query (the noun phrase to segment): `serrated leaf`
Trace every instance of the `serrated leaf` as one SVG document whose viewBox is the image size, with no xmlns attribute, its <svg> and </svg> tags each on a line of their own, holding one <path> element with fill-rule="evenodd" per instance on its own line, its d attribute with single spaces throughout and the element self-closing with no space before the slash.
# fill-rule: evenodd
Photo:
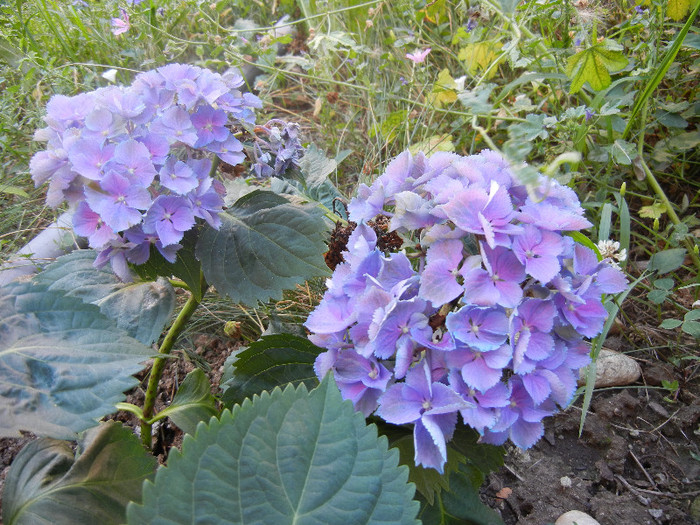
<svg viewBox="0 0 700 525">
<path fill-rule="evenodd" d="M 96 305 L 105 316 L 115 321 L 117 326 L 144 344 L 151 344 L 159 338 L 175 306 L 175 295 L 172 286 L 163 277 L 157 281 L 125 283 L 106 267 L 98 270 L 93 265 L 97 253 L 92 250 L 78 250 L 61 257 L 33 278 L 34 283 L 46 285 L 49 290 L 61 290 L 68 296 L 79 298 L 84 302 Z"/>
<path fill-rule="evenodd" d="M 290 334 L 266 335 L 246 349 L 236 354 L 231 363 L 226 366 L 222 378 L 222 388 L 224 392 L 222 400 L 225 406 L 229 407 L 265 390 L 271 390 L 277 386 L 283 387 L 289 384 L 296 386 L 301 382 L 309 388 L 319 384 L 313 368 L 316 357 L 325 350 L 315 346 L 308 339 Z"/>
<path fill-rule="evenodd" d="M 130 504 L 127 510 L 128 523 L 135 525 L 146 523 L 222 523 L 245 524 L 259 523 L 320 525 L 329 523 L 366 524 L 416 524 L 417 502 L 412 501 L 415 488 L 407 482 L 408 470 L 398 466 L 398 451 L 388 449 L 386 438 L 377 436 L 376 427 L 366 425 L 362 414 L 355 412 L 350 402 L 344 402 L 330 375 L 310 394 L 305 387 L 278 389 L 235 406 L 232 412 L 224 411 L 220 420 L 212 419 L 210 426 L 200 425 L 195 437 L 186 435 L 181 452 L 171 452 L 168 466 L 159 470 L 154 482 L 144 482 L 142 504 Z"/>
<path fill-rule="evenodd" d="M 211 393 L 211 384 L 205 373 L 197 367 L 185 377 L 170 405 L 157 414 L 157 420 L 168 416 L 176 426 L 188 434 L 194 434 L 199 421 L 207 421 L 213 416 L 217 415 L 216 400 Z"/>
<path fill-rule="evenodd" d="M 76 433 L 96 425 L 96 421 L 113 410 L 114 404 L 124 399 L 123 393 L 138 382 L 131 376 L 143 368 L 142 363 L 153 353 L 151 349 L 128 335 L 100 312 L 99 307 L 65 295 L 61 290 L 50 290 L 44 285 L 21 283 L 0 288 L 0 399 L 0 437 L 14 437 L 23 429 L 39 435 L 68 439 L 75 438 Z"/>
<path fill-rule="evenodd" d="M 678 21 L 682 20 L 691 9 L 691 0 L 668 0 L 666 12 L 666 15 L 674 21 Z"/>
<path fill-rule="evenodd" d="M 146 452 L 134 434 L 119 423 L 110 420 L 87 432 L 80 446 L 81 452 L 76 458 L 68 442 L 45 438 L 30 442 L 16 457 L 5 481 L 2 514 L 3 522 L 7 525 L 37 525 L 42 524 L 65 525 L 96 524 L 107 525 L 123 523 L 126 517 L 126 506 L 129 501 L 139 501 L 141 497 L 141 486 L 143 481 L 153 477 L 156 465 L 156 458 Z"/>
<path fill-rule="evenodd" d="M 337 164 L 335 160 L 328 158 L 324 152 L 318 148 L 312 143 L 305 151 L 304 155 L 300 161 L 300 168 L 307 186 L 314 187 L 321 185 L 326 180 L 328 176 L 336 170 Z"/>
<path fill-rule="evenodd" d="M 577 93 L 587 81 L 593 90 L 599 91 L 610 86 L 611 82 L 610 73 L 618 71 L 627 66 L 628 60 L 620 51 L 613 49 L 611 40 L 594 45 L 575 54 L 568 59 L 566 73 L 571 80 L 570 93 Z"/>
<path fill-rule="evenodd" d="M 320 211 L 314 206 L 293 205 L 283 197 L 267 191 L 256 191 L 241 198 L 230 208 L 220 215 L 222 222 L 220 230 L 204 227 L 197 244 L 196 254 L 201 261 L 205 277 L 221 294 L 230 296 L 233 301 L 254 306 L 260 301 L 282 298 L 282 291 L 313 277 L 327 275 L 329 272 L 322 255 L 325 251 L 325 235 L 328 228 Z"/>
<path fill-rule="evenodd" d="M 655 271 L 660 275 L 668 273 L 681 267 L 685 258 L 686 250 L 682 248 L 672 248 L 653 254 L 650 258 L 648 267 L 649 271 Z"/>
<path fill-rule="evenodd" d="M 327 179 L 321 184 L 317 186 L 304 188 L 300 182 L 295 180 L 285 180 L 273 177 L 271 181 L 270 189 L 276 193 L 302 196 L 312 201 L 316 201 L 343 218 L 347 220 L 347 213 L 344 206 L 340 203 L 345 202 L 344 197 L 331 181 Z"/>
</svg>

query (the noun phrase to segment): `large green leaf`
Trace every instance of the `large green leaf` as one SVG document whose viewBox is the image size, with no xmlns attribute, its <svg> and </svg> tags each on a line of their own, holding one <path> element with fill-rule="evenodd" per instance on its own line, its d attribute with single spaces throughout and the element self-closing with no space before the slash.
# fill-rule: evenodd
<svg viewBox="0 0 700 525">
<path fill-rule="evenodd" d="M 584 85 L 587 81 L 593 90 L 599 91 L 610 86 L 611 82 L 610 73 L 618 71 L 627 66 L 628 60 L 612 41 L 606 40 L 601 43 L 595 44 L 569 57 L 566 72 L 571 79 L 570 94 L 577 93 Z"/>
<path fill-rule="evenodd" d="M 178 389 L 176 394 L 169 406 L 157 414 L 157 419 L 168 417 L 182 430 L 187 433 L 193 434 L 199 422 L 208 420 L 217 414 L 216 405 L 216 400 L 211 393 L 211 384 L 206 375 L 201 369 L 197 368 L 188 374 Z"/>
<path fill-rule="evenodd" d="M 101 525 L 124 523 L 127 502 L 140 500 L 142 481 L 153 476 L 157 460 L 151 455 L 147 454 L 134 434 L 116 422 L 110 421 L 88 431 L 80 446 L 82 453 L 75 457 L 68 442 L 45 438 L 30 442 L 15 458 L 4 485 L 2 516 L 5 525 L 93 525 L 97 523 Z"/>
<path fill-rule="evenodd" d="M 76 433 L 96 425 L 96 421 L 113 410 L 114 404 L 124 398 L 123 393 L 138 382 L 131 376 L 143 368 L 142 363 L 153 353 L 151 349 L 128 335 L 100 312 L 98 307 L 66 295 L 62 290 L 50 290 L 44 285 L 21 283 L 0 288 L 0 436 L 16 436 L 20 430 L 28 430 L 37 434 L 66 439 L 74 438 Z"/>
<path fill-rule="evenodd" d="M 408 470 L 398 466 L 398 452 L 388 449 L 386 438 L 378 438 L 375 426 L 366 426 L 363 416 L 356 412 L 349 401 L 344 402 L 330 374 L 318 388 L 309 393 L 305 387 L 278 389 L 225 411 L 220 420 L 213 419 L 208 427 L 200 424 L 195 437 L 186 435 L 181 452 L 171 452 L 168 466 L 159 470 L 154 483 L 144 482 L 143 504 L 130 504 L 127 511 L 128 523 L 138 525 L 146 523 L 177 524 L 203 523 L 324 525 L 329 523 L 360 524 L 415 524 L 419 504 L 412 499 L 415 488 L 407 482 Z"/>
<path fill-rule="evenodd" d="M 289 334 L 267 335 L 252 344 L 246 349 L 236 354 L 232 363 L 228 364 L 222 377 L 222 387 L 224 391 L 222 402 L 229 408 L 247 398 L 278 386 L 283 387 L 289 384 L 296 386 L 302 382 L 310 389 L 318 383 L 313 366 L 316 357 L 324 350 L 312 344 L 308 339 Z"/>
<path fill-rule="evenodd" d="M 327 275 L 329 271 L 324 261 L 326 224 L 320 211 L 314 206 L 304 206 L 292 204 L 285 198 L 270 192 L 256 191 L 240 198 L 234 205 L 221 215 L 222 225 L 219 231 L 207 226 L 203 229 L 197 244 L 196 254 L 201 261 L 205 277 L 222 294 L 228 295 L 236 302 L 254 306 L 259 301 L 282 298 L 282 291 L 315 276 Z"/>
<path fill-rule="evenodd" d="M 51 290 L 61 290 L 68 296 L 76 297 L 85 302 L 97 305 L 105 316 L 115 321 L 118 327 L 145 344 L 151 344 L 159 338 L 175 306 L 175 295 L 172 287 L 167 280 L 161 278 L 157 281 L 125 283 L 118 279 L 116 275 L 107 268 L 98 269 L 93 266 L 96 254 L 93 250 L 77 250 L 67 255 L 60 257 L 34 278 L 34 282 L 45 285 Z"/>
</svg>

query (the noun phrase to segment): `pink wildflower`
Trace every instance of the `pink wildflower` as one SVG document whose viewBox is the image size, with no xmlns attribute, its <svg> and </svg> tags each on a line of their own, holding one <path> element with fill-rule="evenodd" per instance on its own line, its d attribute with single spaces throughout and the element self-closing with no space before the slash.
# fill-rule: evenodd
<svg viewBox="0 0 700 525">
<path fill-rule="evenodd" d="M 417 64 L 424 62 L 427 56 L 431 52 L 431 48 L 427 48 L 421 51 L 417 50 L 412 53 L 407 53 L 406 58 Z"/>
<path fill-rule="evenodd" d="M 111 22 L 113 35 L 117 36 L 128 31 L 130 28 L 130 19 L 128 14 L 125 9 L 119 8 L 122 18 L 112 18 Z"/>
</svg>

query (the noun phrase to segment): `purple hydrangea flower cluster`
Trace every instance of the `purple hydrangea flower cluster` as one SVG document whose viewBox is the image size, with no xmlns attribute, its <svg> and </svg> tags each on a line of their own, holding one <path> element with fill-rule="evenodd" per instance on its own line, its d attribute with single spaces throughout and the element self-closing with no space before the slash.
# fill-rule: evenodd
<svg viewBox="0 0 700 525">
<path fill-rule="evenodd" d="M 234 166 L 245 159 L 243 145 L 233 134 L 255 124 L 254 108 L 261 108 L 261 101 L 255 95 L 239 91 L 245 80 L 238 72 L 232 71 L 222 75 L 195 66 L 172 64 L 138 75 L 129 87 L 112 86 L 71 97 L 56 95 L 47 104 L 46 127 L 37 131 L 34 139 L 48 143 L 46 149 L 35 154 L 30 163 L 30 171 L 37 186 L 48 181 L 47 204 L 56 206 L 65 201 L 77 206 L 73 220 L 75 233 L 88 238 L 90 247 L 98 251 L 97 266 L 110 262 L 119 277 L 129 279 L 128 263 L 141 264 L 148 260 L 152 244 L 169 261 L 173 262 L 185 232 L 193 227 L 198 217 L 217 229 L 220 225 L 219 213 L 223 205 L 224 187 L 210 176 L 213 155 Z"/>
<path fill-rule="evenodd" d="M 442 152 L 428 157 L 403 152 L 370 187 L 363 184 L 349 206 L 350 220 L 359 223 L 349 238 L 343 261 L 328 280 L 325 295 L 305 324 L 314 343 L 327 349 L 314 363 L 319 378 L 332 370 L 343 395 L 367 416 L 373 412 L 391 424 L 414 424 L 415 462 L 442 471 L 446 458 L 446 443 L 451 439 L 458 417 L 480 433 L 482 442 L 501 445 L 508 439 L 521 448 L 529 448 L 544 434 L 542 419 L 569 403 L 576 389 L 577 371 L 589 362 L 589 345 L 583 340 L 600 334 L 606 317 L 601 295 L 622 292 L 628 284 L 623 273 L 590 249 L 573 241 L 566 233 L 590 227 L 574 191 L 542 175 L 534 188 L 519 183 L 505 159 L 489 150 L 468 157 Z M 390 218 L 390 228 L 404 239 L 404 250 L 386 254 L 377 249 L 377 235 L 366 223 L 379 214 Z"/>
</svg>

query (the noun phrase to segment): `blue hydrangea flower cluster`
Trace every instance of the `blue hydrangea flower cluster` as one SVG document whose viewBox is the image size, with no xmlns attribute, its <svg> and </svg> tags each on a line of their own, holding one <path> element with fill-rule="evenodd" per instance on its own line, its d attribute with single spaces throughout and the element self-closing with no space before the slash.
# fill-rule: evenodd
<svg viewBox="0 0 700 525">
<path fill-rule="evenodd" d="M 174 261 L 185 232 L 191 229 L 198 218 L 219 229 L 224 187 L 210 175 L 213 155 L 234 166 L 246 159 L 243 145 L 233 134 L 253 127 L 255 120 L 254 109 L 262 106 L 256 95 L 239 91 L 245 80 L 237 71 L 231 71 L 222 75 L 192 65 L 172 64 L 138 75 L 129 87 L 112 86 L 71 97 L 59 95 L 52 97 L 47 106 L 46 127 L 37 131 L 34 139 L 48 143 L 46 149 L 35 154 L 30 163 L 30 170 L 36 186 L 49 181 L 47 203 L 55 207 L 65 200 L 76 206 L 73 222 L 76 233 L 87 238 L 91 247 L 98 251 L 97 266 L 110 262 L 117 275 L 127 280 L 130 274 L 127 263 L 142 264 L 148 260 L 152 244 L 169 261 Z"/>
<path fill-rule="evenodd" d="M 300 128 L 298 124 L 277 119 L 273 119 L 263 126 L 256 127 L 256 140 L 253 152 L 255 160 L 253 170 L 257 178 L 280 177 L 293 168 L 299 168 L 299 162 L 305 151 L 301 143 L 299 135 Z"/>
<path fill-rule="evenodd" d="M 312 342 L 328 350 L 318 357 L 314 368 L 320 379 L 331 369 L 344 396 L 367 416 L 374 412 L 390 424 L 413 424 L 416 463 L 442 471 L 459 413 L 465 423 L 478 431 L 484 443 L 501 444 L 508 439 L 521 448 L 531 447 L 544 434 L 542 419 L 569 403 L 576 388 L 578 370 L 589 362 L 589 345 L 583 340 L 600 334 L 606 317 L 601 295 L 622 292 L 627 285 L 625 274 L 565 233 L 590 227 L 574 191 L 544 176 L 531 188 L 519 183 L 506 160 L 489 150 L 470 156 L 439 152 L 428 158 L 406 152 L 397 157 L 371 186 L 363 185 L 349 205 L 350 219 L 358 223 L 349 239 L 343 260 L 327 283 L 327 292 L 306 323 Z M 380 215 L 390 218 L 390 228 L 405 240 L 402 251 L 385 254 L 377 249 L 377 235 L 367 222 Z"/>
</svg>

